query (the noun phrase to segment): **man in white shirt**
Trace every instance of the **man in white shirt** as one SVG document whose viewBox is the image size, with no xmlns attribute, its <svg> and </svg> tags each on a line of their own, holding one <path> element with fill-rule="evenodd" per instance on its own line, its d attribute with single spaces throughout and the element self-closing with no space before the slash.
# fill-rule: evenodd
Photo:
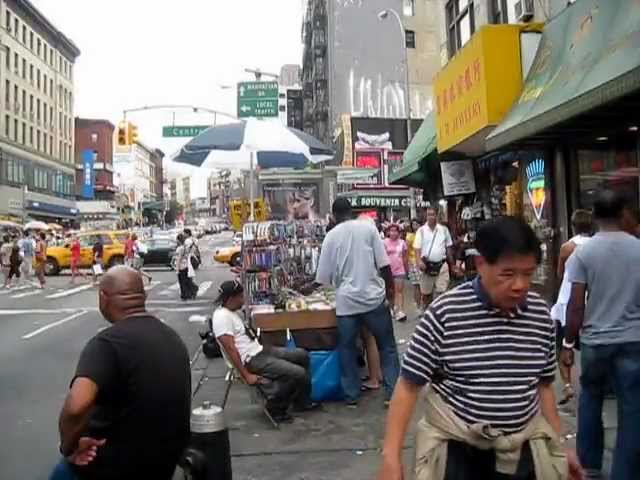
<svg viewBox="0 0 640 480">
<path fill-rule="evenodd" d="M 357 405 L 361 391 L 361 380 L 357 365 L 357 353 L 356 340 L 363 324 L 374 337 L 379 351 L 382 369 L 385 403 L 391 398 L 399 373 L 399 361 L 389 306 L 385 298 L 392 304 L 394 296 L 393 278 L 385 248 L 374 223 L 367 220 L 354 220 L 350 202 L 343 198 L 338 198 L 331 207 L 337 224 L 324 238 L 315 281 L 315 285 L 333 285 L 336 289 L 336 311 L 338 327 L 338 349 L 342 371 L 342 386 L 347 404 L 352 407 Z"/>
<path fill-rule="evenodd" d="M 413 245 L 422 275 L 420 285 L 422 300 L 422 308 L 426 308 L 433 298 L 443 293 L 447 290 L 450 280 L 450 274 L 455 265 L 453 254 L 453 242 L 448 228 L 437 223 L 437 209 L 429 206 L 426 210 L 427 222 L 417 231 Z"/>
<path fill-rule="evenodd" d="M 224 349 L 229 359 L 248 385 L 264 385 L 271 381 L 275 383 L 275 393 L 269 397 L 267 409 L 277 423 L 291 422 L 292 418 L 287 412 L 291 403 L 297 411 L 307 411 L 317 408 L 318 404 L 311 402 L 311 379 L 309 367 L 309 354 L 301 348 L 289 349 L 278 347 L 263 347 L 246 327 L 238 312 L 244 304 L 244 293 L 242 285 L 237 281 L 226 281 L 219 287 L 219 296 L 216 302 L 218 307 L 214 312 L 212 320 L 213 333 Z"/>
</svg>

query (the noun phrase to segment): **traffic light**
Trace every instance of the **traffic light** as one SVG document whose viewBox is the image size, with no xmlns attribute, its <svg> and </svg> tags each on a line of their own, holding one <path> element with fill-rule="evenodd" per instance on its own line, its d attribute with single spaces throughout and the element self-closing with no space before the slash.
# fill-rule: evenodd
<svg viewBox="0 0 640 480">
<path fill-rule="evenodd" d="M 128 125 L 127 140 L 128 138 L 128 145 L 134 145 L 138 140 L 138 127 L 135 125 L 129 122 Z"/>
<path fill-rule="evenodd" d="M 117 133 L 117 142 L 119 146 L 126 146 L 128 145 L 127 140 L 128 142 L 127 127 L 127 123 L 123 122 L 120 122 L 118 126 Z"/>
</svg>

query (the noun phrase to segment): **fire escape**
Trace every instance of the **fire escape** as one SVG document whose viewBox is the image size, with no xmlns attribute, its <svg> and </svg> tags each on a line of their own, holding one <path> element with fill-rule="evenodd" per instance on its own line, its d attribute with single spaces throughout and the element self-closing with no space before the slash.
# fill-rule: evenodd
<svg viewBox="0 0 640 480">
<path fill-rule="evenodd" d="M 328 79 L 327 19 L 325 0 L 313 0 L 309 2 L 303 25 L 303 40 L 304 44 L 303 65 L 303 127 L 306 132 L 313 135 L 327 144 L 331 142 L 329 127 L 329 110 Z"/>
</svg>

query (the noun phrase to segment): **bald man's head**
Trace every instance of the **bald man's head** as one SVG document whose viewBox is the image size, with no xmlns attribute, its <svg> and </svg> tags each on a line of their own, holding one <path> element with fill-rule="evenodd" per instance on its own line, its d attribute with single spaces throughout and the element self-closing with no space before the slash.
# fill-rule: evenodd
<svg viewBox="0 0 640 480">
<path fill-rule="evenodd" d="M 100 310 L 103 315 L 109 322 L 113 323 L 125 318 L 133 314 L 141 313 L 145 311 L 145 305 L 146 295 L 142 278 L 139 272 L 129 267 L 123 266 L 118 266 L 110 269 L 103 277 L 100 284 L 99 301 Z"/>
</svg>

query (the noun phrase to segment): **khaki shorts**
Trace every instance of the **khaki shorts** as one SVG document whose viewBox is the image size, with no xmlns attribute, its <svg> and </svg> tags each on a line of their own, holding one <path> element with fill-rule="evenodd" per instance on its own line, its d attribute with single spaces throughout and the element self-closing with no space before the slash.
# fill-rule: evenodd
<svg viewBox="0 0 640 480">
<path fill-rule="evenodd" d="M 428 275 L 423 272 L 420 281 L 420 290 L 422 295 L 428 296 L 433 295 L 435 296 L 444 293 L 448 288 L 450 280 L 449 268 L 446 262 L 444 262 L 437 277 Z"/>
</svg>

